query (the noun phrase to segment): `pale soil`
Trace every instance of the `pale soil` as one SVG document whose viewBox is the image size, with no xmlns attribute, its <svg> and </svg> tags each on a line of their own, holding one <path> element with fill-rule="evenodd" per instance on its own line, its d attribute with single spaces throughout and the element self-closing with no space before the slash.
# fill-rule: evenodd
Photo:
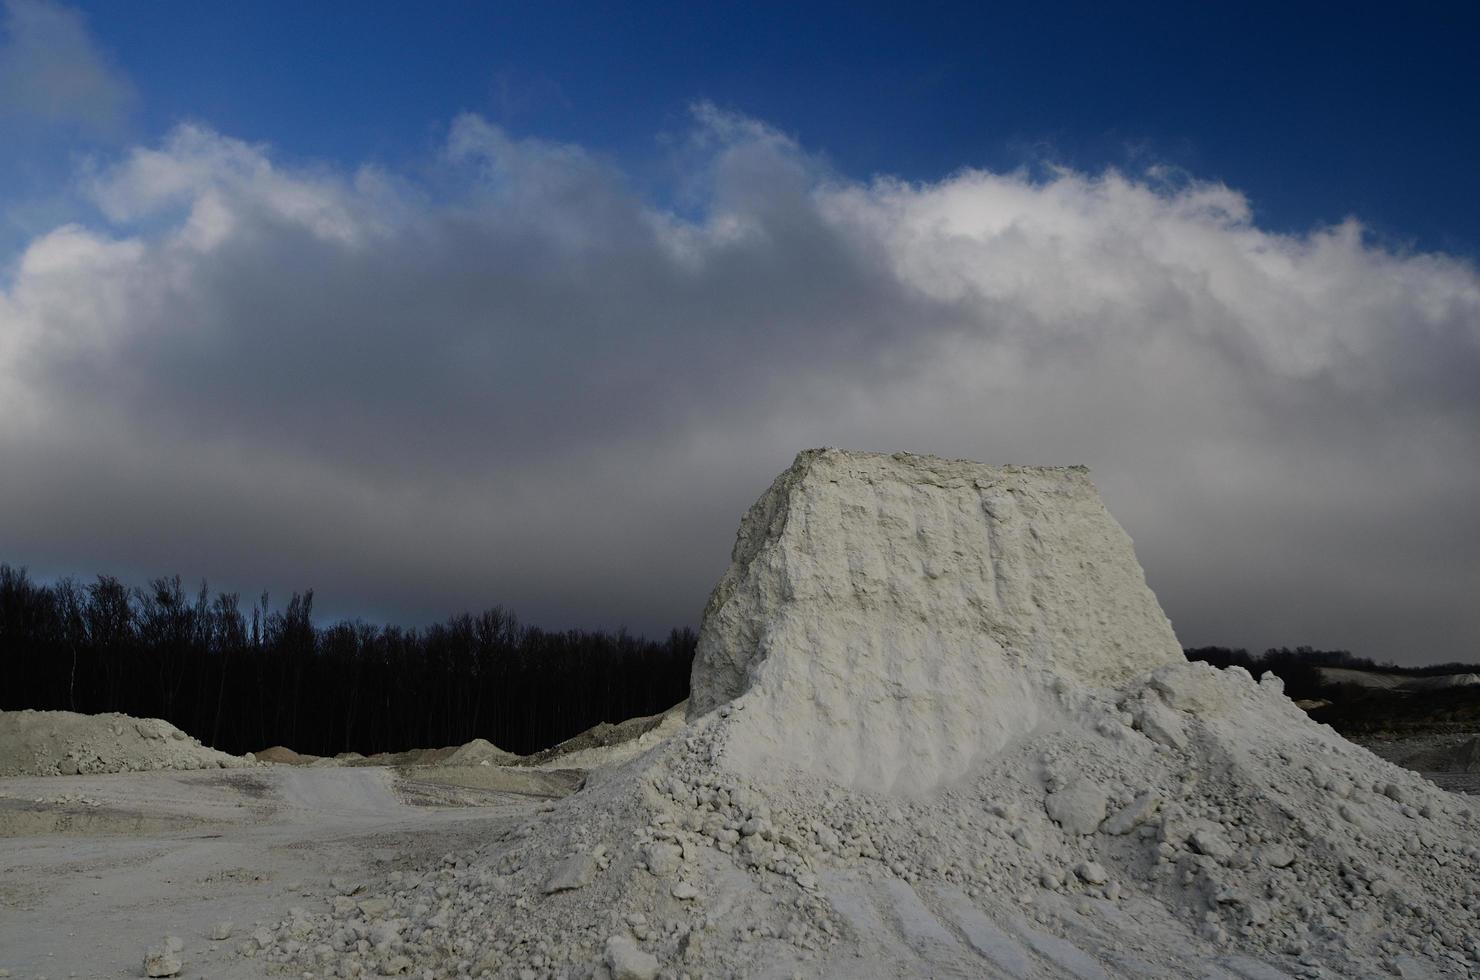
<svg viewBox="0 0 1480 980">
<path fill-rule="evenodd" d="M 133 773 L 76 777 L 15 777 L 0 779 L 0 967 L 15 977 L 138 977 L 144 948 L 174 934 L 185 940 L 185 977 L 248 980 L 279 974 L 284 966 L 233 954 L 259 925 L 276 930 L 295 905 L 316 913 L 340 887 L 329 882 L 347 879 L 381 895 L 397 871 L 414 883 L 448 853 L 469 855 L 533 822 L 557 822 L 551 799 L 579 786 L 580 771 L 444 766 L 390 768 L 273 766 L 247 770 Z M 972 921 L 989 962 L 1024 960 L 1023 975 L 1074 975 L 1072 959 L 1094 949 L 1108 963 L 1125 941 L 1102 937 L 1073 902 L 1047 891 L 1036 897 L 1038 910 L 1053 909 L 1073 942 L 1046 935 L 1039 924 L 999 910 L 1001 926 L 984 926 L 970 915 L 975 905 L 950 885 L 915 886 L 933 912 L 927 913 L 908 885 L 854 869 L 823 873 L 822 890 L 859 945 L 831 965 L 833 975 L 845 975 L 851 962 L 859 975 L 925 975 L 935 959 L 961 966 L 954 931 L 937 936 L 941 922 Z M 715 902 L 747 893 L 743 874 L 722 861 L 708 869 Z M 1111 924 L 1121 915 L 1156 917 L 1142 899 L 1119 911 L 1100 899 L 1093 908 Z M 1163 938 L 1196 958 L 1198 939 L 1165 920 Z M 951 957 L 932 947 L 923 962 L 910 950 L 931 938 L 953 950 Z M 207 937 L 221 919 L 235 923 L 231 939 L 217 943 Z M 1141 931 L 1122 921 L 1122 934 Z M 1170 975 L 1160 963 L 1149 974 Z"/>
<path fill-rule="evenodd" d="M 330 877 L 381 878 L 395 869 L 425 866 L 450 849 L 464 847 L 540 810 L 547 799 L 483 789 L 438 788 L 435 808 L 413 805 L 422 783 L 383 768 L 293 768 L 280 766 L 247 770 L 0 778 L 0 967 L 15 977 L 139 977 L 145 948 L 172 934 L 184 939 L 185 976 L 227 980 L 265 976 L 267 963 L 231 955 L 257 925 L 274 925 L 294 905 L 321 906 Z M 222 943 L 208 939 L 213 924 L 233 920 L 233 938 Z M 489 786 L 497 785 L 497 770 L 483 769 Z"/>
<path fill-rule="evenodd" d="M 1409 736 L 1378 736 L 1355 738 L 1356 742 L 1383 759 L 1416 771 L 1442 788 L 1454 792 L 1480 794 L 1480 771 L 1474 771 L 1469 754 L 1463 751 L 1471 740 L 1480 737 L 1480 732 L 1464 732 Z"/>
<path fill-rule="evenodd" d="M 496 793 L 512 793 L 545 798 L 561 798 L 579 789 L 585 781 L 585 771 L 572 769 L 531 770 L 510 767 L 438 765 L 402 768 L 395 771 L 401 780 L 397 787 L 404 797 L 409 792 L 429 792 L 429 787 L 456 788 L 465 801 L 469 790 Z"/>
</svg>

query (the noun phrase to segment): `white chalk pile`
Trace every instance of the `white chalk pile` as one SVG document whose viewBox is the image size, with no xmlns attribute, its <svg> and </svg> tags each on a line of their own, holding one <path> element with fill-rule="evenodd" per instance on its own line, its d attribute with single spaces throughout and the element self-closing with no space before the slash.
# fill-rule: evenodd
<svg viewBox="0 0 1480 980">
<path fill-rule="evenodd" d="M 0 711 L 0 776 L 29 775 L 70 775 L 168 769 L 186 770 L 242 767 L 254 764 L 251 758 L 234 756 L 205 746 L 166 721 L 114 713 L 87 715 L 64 711 Z"/>
<path fill-rule="evenodd" d="M 241 953 L 319 976 L 522 977 L 1170 977 L 1471 976 L 1480 970 L 1478 824 L 1469 798 L 1450 795 L 1310 722 L 1283 694 L 1278 680 L 1186 663 L 1130 548 L 1082 470 L 1024 468 L 826 450 L 803 453 L 744 518 L 732 562 L 705 611 L 688 726 L 638 758 L 592 774 L 584 790 L 436 867 L 331 889 L 323 911 L 299 909 L 241 946 Z"/>
</svg>

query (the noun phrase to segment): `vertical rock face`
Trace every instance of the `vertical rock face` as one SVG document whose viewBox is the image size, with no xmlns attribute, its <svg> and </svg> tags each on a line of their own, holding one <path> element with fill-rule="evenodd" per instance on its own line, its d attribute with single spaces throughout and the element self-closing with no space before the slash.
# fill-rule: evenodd
<svg viewBox="0 0 1480 980">
<path fill-rule="evenodd" d="M 1000 467 L 907 454 L 885 455 L 827 449 L 802 452 L 742 520 L 731 563 L 706 606 L 693 673 L 690 712 L 695 717 L 739 698 L 726 753 L 729 763 L 751 771 L 782 763 L 863 788 L 924 790 L 960 774 L 979 756 L 1036 727 L 1051 701 L 1042 690 L 1059 683 L 1110 688 L 1184 656 L 1167 620 L 1147 585 L 1128 536 L 1109 515 L 1083 468 Z"/>
</svg>

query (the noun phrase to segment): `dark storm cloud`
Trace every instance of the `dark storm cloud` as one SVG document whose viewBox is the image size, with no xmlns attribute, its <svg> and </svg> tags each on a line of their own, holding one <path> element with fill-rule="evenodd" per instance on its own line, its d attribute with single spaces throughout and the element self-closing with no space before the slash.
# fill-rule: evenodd
<svg viewBox="0 0 1480 980">
<path fill-rule="evenodd" d="M 1186 642 L 1345 644 L 1363 653 L 1414 659 L 1477 654 L 1480 620 L 1468 601 L 1480 583 L 1480 531 L 1469 502 L 1480 487 L 1480 394 L 1466 381 L 1480 364 L 1480 282 L 1471 266 L 1439 255 L 1397 255 L 1367 243 L 1354 223 L 1290 237 L 1260 231 L 1241 196 L 1224 188 L 1062 172 L 1049 179 L 966 171 L 934 185 L 844 181 L 765 125 L 702 106 L 675 160 L 670 209 L 637 195 L 623 173 L 576 147 L 517 140 L 474 116 L 455 122 L 436 176 L 417 182 L 382 172 L 282 171 L 265 149 L 185 126 L 157 149 L 139 149 L 88 184 L 109 225 L 62 228 L 31 243 L 0 293 L 0 535 L 13 559 L 47 570 L 175 569 L 245 587 L 314 584 L 333 609 L 417 619 L 501 600 L 547 623 L 627 623 L 643 630 L 694 620 L 723 564 L 741 511 L 800 447 L 822 444 L 937 452 L 996 461 L 1089 463 Z"/>
</svg>

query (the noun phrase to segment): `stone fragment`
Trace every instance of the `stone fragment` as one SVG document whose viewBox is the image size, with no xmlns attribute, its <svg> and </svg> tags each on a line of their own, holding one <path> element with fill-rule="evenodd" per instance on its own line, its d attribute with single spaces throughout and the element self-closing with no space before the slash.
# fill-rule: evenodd
<svg viewBox="0 0 1480 980">
<path fill-rule="evenodd" d="M 166 942 L 148 949 L 143 962 L 143 976 L 151 978 L 171 977 L 177 975 L 184 969 L 179 953 L 179 949 L 173 947 L 167 939 Z"/>
<path fill-rule="evenodd" d="M 543 886 L 545 894 L 578 889 L 588 885 L 594 878 L 597 865 L 595 856 L 585 852 L 578 852 L 569 856 L 559 864 Z"/>
<path fill-rule="evenodd" d="M 613 980 L 653 980 L 657 975 L 659 965 L 656 957 L 641 950 L 632 938 L 625 936 L 612 936 L 607 941 L 605 947 L 605 961 Z"/>
<path fill-rule="evenodd" d="M 1140 709 L 1136 722 L 1136 727 L 1149 738 L 1162 745 L 1181 750 L 1187 748 L 1188 742 L 1185 726 L 1177 713 L 1169 708 L 1149 699 Z"/>
<path fill-rule="evenodd" d="M 1045 801 L 1045 808 L 1049 816 L 1068 833 L 1082 835 L 1092 834 L 1105 818 L 1108 799 L 1107 794 L 1100 788 L 1082 779 L 1047 795 Z"/>
<path fill-rule="evenodd" d="M 699 893 L 697 888 L 689 882 L 684 881 L 680 881 L 673 886 L 670 893 L 673 897 L 682 901 L 689 901 L 695 899 Z"/>
<path fill-rule="evenodd" d="M 649 872 L 659 877 L 667 877 L 676 873 L 682 862 L 682 850 L 680 846 L 664 842 L 652 842 L 645 846 L 643 857 Z"/>
<path fill-rule="evenodd" d="M 755 817 L 746 821 L 741 828 L 741 833 L 743 836 L 764 835 L 768 834 L 770 830 L 769 822 L 763 818 L 759 817 Z"/>
<path fill-rule="evenodd" d="M 1158 692 L 1168 705 L 1181 711 L 1204 712 L 1220 706 L 1227 696 L 1219 683 L 1222 673 L 1208 664 L 1197 662 L 1184 662 L 1165 665 L 1155 670 L 1150 677 L 1150 686 Z"/>
<path fill-rule="evenodd" d="M 1295 862 L 1296 855 L 1293 849 L 1284 845 L 1271 845 L 1260 849 L 1259 854 L 1260 861 L 1267 866 L 1275 868 L 1286 868 Z"/>
<path fill-rule="evenodd" d="M 392 903 L 389 898 L 377 896 L 360 900 L 357 905 L 362 914 L 371 919 L 385 915 L 392 907 Z"/>
<path fill-rule="evenodd" d="M 1159 797 L 1150 792 L 1143 792 L 1123 808 L 1106 818 L 1099 829 L 1106 834 L 1118 836 L 1125 835 L 1154 816 L 1161 803 Z"/>
<path fill-rule="evenodd" d="M 1091 861 L 1085 861 L 1076 866 L 1074 870 L 1076 875 L 1083 881 L 1089 884 L 1100 885 L 1108 881 L 1109 875 L 1105 868 L 1097 862 Z"/>
<path fill-rule="evenodd" d="M 1188 838 L 1188 843 L 1196 852 L 1220 861 L 1226 861 L 1233 853 L 1233 849 L 1218 831 L 1217 829 L 1210 826 L 1201 826 L 1192 831 Z"/>
<path fill-rule="evenodd" d="M 215 941 L 224 941 L 230 939 L 234 925 L 231 921 L 227 920 L 215 922 L 210 931 L 210 938 Z"/>
</svg>

